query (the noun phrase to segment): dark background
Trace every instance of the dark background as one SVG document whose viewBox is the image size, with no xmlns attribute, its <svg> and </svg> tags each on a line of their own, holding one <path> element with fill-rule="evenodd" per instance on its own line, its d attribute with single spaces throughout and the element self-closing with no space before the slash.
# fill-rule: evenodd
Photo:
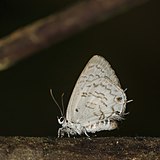
<svg viewBox="0 0 160 160">
<path fill-rule="evenodd" d="M 88 29 L 69 38 L 56 45 L 54 45 L 47 49 L 43 50 L 38 54 L 23 61 L 17 64 L 8 70 L 0 72 L 0 135 L 43 136 L 51 136 L 56 137 L 59 126 L 57 121 L 57 117 L 60 113 L 57 107 L 51 98 L 49 91 L 51 87 L 57 100 L 61 104 L 61 94 L 65 92 L 64 103 L 66 107 L 73 88 L 78 77 L 88 60 L 95 54 L 99 54 L 103 56 L 110 62 L 121 82 L 123 89 L 128 88 L 127 95 L 129 99 L 135 100 L 127 105 L 127 111 L 131 113 L 126 116 L 126 120 L 119 123 L 119 129 L 109 132 L 106 131 L 97 135 L 108 136 L 112 135 L 123 136 L 159 136 L 160 134 L 160 83 L 160 8 L 159 10 L 160 2 L 152 0 L 143 6 L 137 7 L 127 12 L 121 14 L 107 21 L 89 28 Z M 64 9 L 71 5 L 76 0 L 65 0 L 61 1 L 55 0 L 47 0 L 43 1 L 37 0 L 33 1 L 25 0 L 22 1 L 18 0 L 11 1 L 7 0 L 0 0 L 0 37 L 6 36 L 18 28 L 24 26 L 41 18 Z"/>
</svg>

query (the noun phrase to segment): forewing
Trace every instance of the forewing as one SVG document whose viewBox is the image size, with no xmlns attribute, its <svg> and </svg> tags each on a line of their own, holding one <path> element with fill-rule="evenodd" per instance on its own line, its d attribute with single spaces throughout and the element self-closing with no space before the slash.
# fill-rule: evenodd
<svg viewBox="0 0 160 160">
<path fill-rule="evenodd" d="M 90 95 L 90 94 L 85 97 L 85 94 L 91 92 L 92 94 L 92 90 L 96 87 L 94 87 L 95 82 L 98 83 L 98 80 L 101 81 L 107 80 L 107 84 L 108 82 L 119 88 L 120 88 L 120 84 L 118 79 L 114 71 L 109 64 L 103 57 L 96 55 L 92 57 L 82 72 L 78 80 L 77 81 L 71 96 L 67 109 L 66 116 L 67 120 L 71 121 L 72 122 L 77 122 L 77 119 L 81 119 L 82 114 L 83 114 L 87 115 L 83 118 L 89 118 L 88 116 L 93 116 L 88 113 L 90 113 L 90 109 L 85 107 L 88 103 L 93 101 L 93 102 L 98 100 L 97 97 L 93 96 Z M 103 87 L 103 91 L 101 92 L 106 92 L 106 91 Z M 77 111 L 78 109 L 78 113 Z"/>
</svg>

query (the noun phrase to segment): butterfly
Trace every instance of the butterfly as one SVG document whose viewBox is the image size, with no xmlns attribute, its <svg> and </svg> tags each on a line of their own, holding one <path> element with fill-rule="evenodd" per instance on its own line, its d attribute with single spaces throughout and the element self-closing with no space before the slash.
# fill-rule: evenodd
<svg viewBox="0 0 160 160">
<path fill-rule="evenodd" d="M 98 55 L 94 55 L 89 61 L 83 70 L 77 81 L 72 93 L 71 98 L 70 98 L 66 112 L 66 116 L 61 112 L 62 116 L 57 120 L 62 126 L 58 131 L 58 137 L 63 137 L 66 133 L 70 138 L 70 135 L 74 135 L 78 134 L 79 135 L 84 134 L 89 137 L 88 133 L 94 133 L 99 131 L 108 130 L 112 130 L 117 128 L 117 121 L 122 120 L 125 114 L 126 104 L 132 100 L 128 101 L 125 92 L 121 87 L 119 80 L 116 75 L 114 71 L 108 61 L 103 58 L 103 57 Z"/>
</svg>

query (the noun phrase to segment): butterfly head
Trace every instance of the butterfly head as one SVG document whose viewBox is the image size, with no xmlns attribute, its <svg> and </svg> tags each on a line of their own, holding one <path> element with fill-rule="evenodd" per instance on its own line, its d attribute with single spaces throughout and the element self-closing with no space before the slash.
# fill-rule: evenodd
<svg viewBox="0 0 160 160">
<path fill-rule="evenodd" d="M 65 120 L 65 117 L 63 116 L 59 117 L 61 118 L 57 117 L 59 125 L 60 124 L 64 124 Z"/>
</svg>

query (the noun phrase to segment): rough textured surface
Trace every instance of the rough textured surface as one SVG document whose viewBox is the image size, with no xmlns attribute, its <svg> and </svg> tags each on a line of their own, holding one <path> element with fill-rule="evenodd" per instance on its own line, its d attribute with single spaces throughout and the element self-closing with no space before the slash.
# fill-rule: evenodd
<svg viewBox="0 0 160 160">
<path fill-rule="evenodd" d="M 56 139 L 41 137 L 0 137 L 0 160 L 55 160 L 59 159 L 60 160 L 70 159 L 71 160 L 83 160 L 81 159 L 90 160 L 104 159 L 111 160 L 156 160 L 160 159 L 160 138 L 140 137 L 110 137 L 90 138 L 92 139 L 84 138 L 64 138 Z"/>
</svg>

